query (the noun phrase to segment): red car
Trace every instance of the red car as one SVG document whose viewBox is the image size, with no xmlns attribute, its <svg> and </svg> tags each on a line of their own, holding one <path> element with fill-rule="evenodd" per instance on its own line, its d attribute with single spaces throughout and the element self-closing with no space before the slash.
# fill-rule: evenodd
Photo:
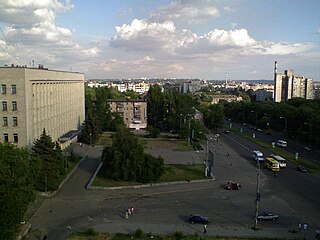
<svg viewBox="0 0 320 240">
<path fill-rule="evenodd" d="M 225 187 L 226 190 L 240 190 L 241 186 L 241 184 L 237 182 L 229 182 Z"/>
</svg>

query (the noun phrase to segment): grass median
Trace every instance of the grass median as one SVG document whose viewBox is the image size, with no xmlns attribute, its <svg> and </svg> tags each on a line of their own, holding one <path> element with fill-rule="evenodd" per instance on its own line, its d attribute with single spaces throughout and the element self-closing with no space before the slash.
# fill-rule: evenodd
<svg viewBox="0 0 320 240">
<path fill-rule="evenodd" d="M 320 173 L 320 169 L 312 164 L 301 158 L 296 159 L 294 154 L 290 153 L 287 151 L 283 149 L 276 146 L 274 147 L 269 143 L 267 142 L 253 137 L 247 133 L 241 132 L 240 130 L 233 128 L 229 129 L 235 133 L 236 133 L 249 140 L 269 150 L 275 154 L 279 155 L 286 159 L 286 160 L 298 165 L 301 165 L 309 169 L 310 172 L 315 173 Z"/>
<path fill-rule="evenodd" d="M 179 164 L 168 164 L 164 166 L 164 172 L 160 177 L 159 181 L 153 183 L 161 183 L 179 181 L 188 181 L 206 179 L 204 175 L 205 166 L 202 164 L 189 164 L 185 165 Z M 105 177 L 103 170 L 99 172 L 92 185 L 94 186 L 109 187 L 131 186 L 144 184 L 143 183 L 127 181 L 116 181 Z"/>
</svg>

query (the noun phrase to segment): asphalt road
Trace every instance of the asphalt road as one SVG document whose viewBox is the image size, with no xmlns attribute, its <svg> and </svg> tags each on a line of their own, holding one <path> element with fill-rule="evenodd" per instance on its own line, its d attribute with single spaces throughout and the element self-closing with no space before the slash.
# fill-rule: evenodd
<svg viewBox="0 0 320 240">
<path fill-rule="evenodd" d="M 255 134 L 256 139 L 261 139 L 265 141 L 270 143 L 275 142 L 280 139 L 288 142 L 288 146 L 285 150 L 293 154 L 298 153 L 300 158 L 302 158 L 319 167 L 320 167 L 320 152 L 318 149 L 314 148 L 310 151 L 305 150 L 305 148 L 308 144 L 308 143 L 303 142 L 289 138 L 282 133 L 281 132 L 277 132 L 270 130 L 271 135 L 267 135 L 266 136 L 265 131 L 261 132 L 259 132 L 248 125 L 244 126 L 240 123 L 232 122 L 230 121 L 226 121 L 229 127 L 240 129 L 244 132 L 248 133 L 250 135 Z"/>
<path fill-rule="evenodd" d="M 139 227 L 146 232 L 159 233 L 172 233 L 178 231 L 186 233 L 202 233 L 202 226 L 189 224 L 186 220 L 189 214 L 198 213 L 208 216 L 211 222 L 208 226 L 208 234 L 223 235 L 249 236 L 290 237 L 314 236 L 315 229 L 319 224 L 320 207 L 319 176 L 311 174 L 301 174 L 290 167 L 275 177 L 266 169 L 262 169 L 260 181 L 261 197 L 260 210 L 271 210 L 279 214 L 279 220 L 274 222 L 259 222 L 260 231 L 252 231 L 255 203 L 256 182 L 257 170 L 256 165 L 250 157 L 250 150 L 257 147 L 232 133 L 228 135 L 222 134 L 218 142 L 210 142 L 210 145 L 215 144 L 216 151 L 214 173 L 216 180 L 198 183 L 194 182 L 176 185 L 170 185 L 147 188 L 98 191 L 86 190 L 85 186 L 99 163 L 99 148 L 80 148 L 77 144 L 74 150 L 75 153 L 88 155 L 87 159 L 81 163 L 79 167 L 56 195 L 46 200 L 35 213 L 30 221 L 33 230 L 37 230 L 47 234 L 49 239 L 65 239 L 72 231 L 83 231 L 91 227 L 102 232 L 122 232 L 131 233 Z M 190 163 L 203 162 L 205 152 L 197 153 L 193 152 L 184 156 L 186 162 Z M 227 191 L 223 187 L 229 179 L 239 181 L 243 188 L 239 191 Z M 306 222 L 310 225 L 307 231 L 294 234 L 288 231 L 301 222 Z M 136 209 L 127 221 L 124 217 L 125 209 L 132 206 Z M 170 157 L 170 153 L 164 153 L 170 162 L 177 156 Z M 67 226 L 72 227 L 71 231 L 67 230 Z"/>
</svg>

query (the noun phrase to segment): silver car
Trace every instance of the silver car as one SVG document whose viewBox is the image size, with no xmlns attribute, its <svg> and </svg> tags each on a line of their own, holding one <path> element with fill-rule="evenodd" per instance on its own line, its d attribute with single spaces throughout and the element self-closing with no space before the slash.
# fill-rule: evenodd
<svg viewBox="0 0 320 240">
<path fill-rule="evenodd" d="M 270 220 L 274 221 L 278 219 L 280 217 L 272 212 L 259 212 L 258 215 L 257 220 Z"/>
</svg>

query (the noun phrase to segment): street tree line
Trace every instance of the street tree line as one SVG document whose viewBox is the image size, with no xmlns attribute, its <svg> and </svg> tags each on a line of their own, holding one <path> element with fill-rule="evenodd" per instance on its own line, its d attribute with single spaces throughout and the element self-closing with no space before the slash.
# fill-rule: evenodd
<svg viewBox="0 0 320 240">
<path fill-rule="evenodd" d="M 290 137 L 294 139 L 302 140 L 314 146 L 320 146 L 320 100 L 308 100 L 300 98 L 294 98 L 286 102 L 280 102 L 280 103 L 271 101 L 261 102 L 247 102 L 225 103 L 224 106 L 224 112 L 227 117 L 237 121 L 251 124 L 263 129 L 272 129 L 276 131 L 284 131 Z"/>
</svg>

